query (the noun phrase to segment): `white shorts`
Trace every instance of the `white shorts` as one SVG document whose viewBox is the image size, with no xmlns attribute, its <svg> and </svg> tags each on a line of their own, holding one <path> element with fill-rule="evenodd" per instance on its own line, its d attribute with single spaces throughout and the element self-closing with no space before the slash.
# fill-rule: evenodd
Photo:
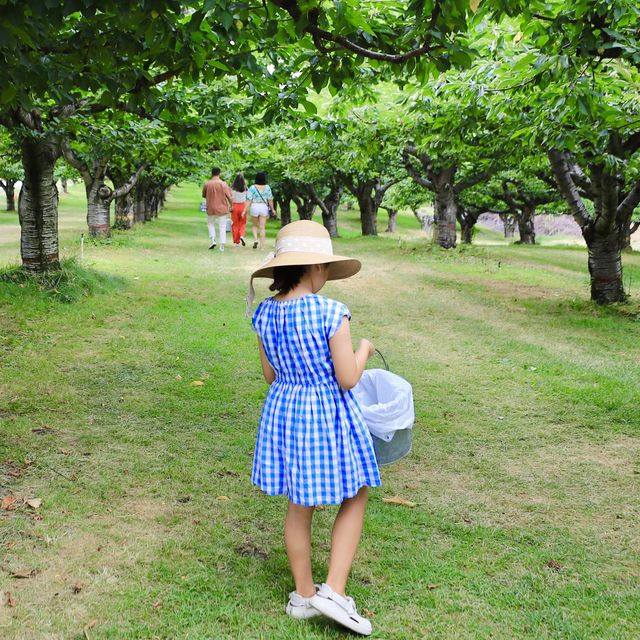
<svg viewBox="0 0 640 640">
<path fill-rule="evenodd" d="M 255 202 L 251 204 L 250 211 L 250 215 L 253 217 L 258 217 L 262 216 L 267 218 L 269 214 L 268 211 L 268 205 L 264 203 L 260 202 L 256 203 Z"/>
</svg>

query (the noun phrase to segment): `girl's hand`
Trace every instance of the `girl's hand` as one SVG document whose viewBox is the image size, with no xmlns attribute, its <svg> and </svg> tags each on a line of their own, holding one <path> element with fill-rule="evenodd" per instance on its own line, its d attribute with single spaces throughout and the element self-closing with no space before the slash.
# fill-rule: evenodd
<svg viewBox="0 0 640 640">
<path fill-rule="evenodd" d="M 361 339 L 358 351 L 364 351 L 366 354 L 366 360 L 370 359 L 375 353 L 375 347 L 372 342 L 366 339 Z"/>
</svg>

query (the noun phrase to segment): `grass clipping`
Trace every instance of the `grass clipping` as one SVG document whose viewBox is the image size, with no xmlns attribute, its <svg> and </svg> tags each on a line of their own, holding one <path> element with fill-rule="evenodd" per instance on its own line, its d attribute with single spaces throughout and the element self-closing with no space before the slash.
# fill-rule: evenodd
<svg viewBox="0 0 640 640">
<path fill-rule="evenodd" d="M 64 303 L 73 303 L 84 297 L 107 292 L 122 286 L 123 280 L 114 276 L 101 273 L 93 269 L 81 266 L 75 258 L 69 258 L 62 261 L 59 269 L 47 271 L 40 274 L 29 273 L 21 267 L 13 267 L 0 272 L 0 286 L 16 287 L 23 290 L 23 295 L 30 295 L 43 296 Z"/>
</svg>

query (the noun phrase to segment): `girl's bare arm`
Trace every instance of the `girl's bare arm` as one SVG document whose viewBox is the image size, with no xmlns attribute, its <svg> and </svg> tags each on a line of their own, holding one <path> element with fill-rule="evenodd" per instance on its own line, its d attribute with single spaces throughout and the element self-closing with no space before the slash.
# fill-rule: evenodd
<svg viewBox="0 0 640 640">
<path fill-rule="evenodd" d="M 262 369 L 265 380 L 269 384 L 273 383 L 276 377 L 276 375 L 267 358 L 262 344 L 260 338 L 258 338 L 259 350 Z"/>
<path fill-rule="evenodd" d="M 343 317 L 341 325 L 329 342 L 330 349 L 336 377 L 342 389 L 348 390 L 354 387 L 361 377 L 367 361 L 373 354 L 375 349 L 370 341 L 363 339 L 355 352 L 353 351 L 348 318 Z"/>
</svg>

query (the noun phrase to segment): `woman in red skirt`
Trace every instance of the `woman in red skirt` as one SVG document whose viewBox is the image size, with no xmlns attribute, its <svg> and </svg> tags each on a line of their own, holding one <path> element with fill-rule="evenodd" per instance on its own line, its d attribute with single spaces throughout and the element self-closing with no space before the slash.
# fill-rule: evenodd
<svg viewBox="0 0 640 640">
<path fill-rule="evenodd" d="M 246 205 L 247 189 L 246 182 L 242 174 L 238 173 L 231 187 L 232 193 L 232 210 L 231 214 L 233 243 L 236 245 L 242 244 L 242 246 L 247 245 L 244 238 L 246 227 L 247 217 L 244 210 Z"/>
</svg>

